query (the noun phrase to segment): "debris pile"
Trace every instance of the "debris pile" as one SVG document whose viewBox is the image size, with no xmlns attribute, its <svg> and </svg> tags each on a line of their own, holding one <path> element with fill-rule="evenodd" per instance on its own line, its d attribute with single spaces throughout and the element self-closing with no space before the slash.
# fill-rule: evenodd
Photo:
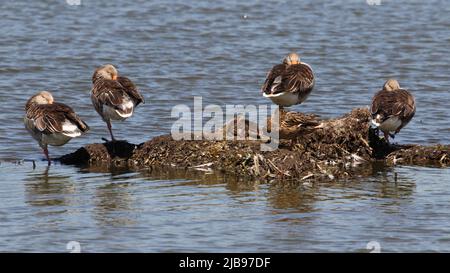
<svg viewBox="0 0 450 273">
<path fill-rule="evenodd" d="M 368 109 L 359 108 L 339 118 L 327 120 L 319 120 L 317 116 L 291 112 L 280 112 L 280 142 L 279 149 L 272 151 L 261 151 L 261 140 L 173 140 L 170 135 L 160 136 L 138 145 L 131 144 L 125 141 L 110 142 L 88 145 L 60 158 L 62 164 L 95 164 L 126 165 L 133 168 L 152 167 L 171 167 L 204 171 L 218 171 L 239 176 L 270 180 L 287 179 L 303 180 L 310 179 L 331 179 L 361 175 L 365 164 L 371 164 L 376 161 L 384 161 L 388 164 L 450 166 L 450 145 L 425 146 L 409 145 L 388 145 L 384 140 L 379 138 L 369 124 L 370 116 Z"/>
</svg>

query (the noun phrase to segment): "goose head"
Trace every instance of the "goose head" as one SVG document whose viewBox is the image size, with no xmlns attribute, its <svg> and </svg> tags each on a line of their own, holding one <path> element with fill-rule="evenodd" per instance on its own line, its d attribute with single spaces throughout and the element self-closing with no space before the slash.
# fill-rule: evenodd
<svg viewBox="0 0 450 273">
<path fill-rule="evenodd" d="M 287 65 L 292 65 L 301 63 L 300 62 L 300 58 L 298 54 L 294 53 L 290 53 L 283 59 L 283 63 Z"/>
<path fill-rule="evenodd" d="M 400 86 L 397 80 L 393 79 L 388 79 L 383 86 L 383 90 L 388 91 L 392 91 L 400 89 Z"/>
<path fill-rule="evenodd" d="M 95 79 L 100 78 L 108 80 L 117 80 L 118 75 L 118 71 L 117 70 L 114 66 L 110 64 L 106 64 L 96 69 L 93 76 L 93 81 L 95 81 Z"/>
<path fill-rule="evenodd" d="M 52 104 L 54 101 L 53 97 L 51 93 L 47 91 L 40 91 L 40 92 L 34 95 L 30 100 L 31 103 L 38 104 Z"/>
</svg>

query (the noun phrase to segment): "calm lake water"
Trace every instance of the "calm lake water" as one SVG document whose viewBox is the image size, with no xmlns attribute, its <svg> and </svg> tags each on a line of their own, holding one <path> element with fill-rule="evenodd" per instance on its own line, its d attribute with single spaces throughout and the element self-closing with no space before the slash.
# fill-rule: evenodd
<svg viewBox="0 0 450 273">
<path fill-rule="evenodd" d="M 381 245 L 381 251 L 450 251 L 450 169 L 440 168 L 371 166 L 368 178 L 293 186 L 243 181 L 221 175 L 177 170 L 137 170 L 81 168 L 56 164 L 47 169 L 39 147 L 26 132 L 22 122 L 26 100 L 39 90 L 51 90 L 56 100 L 69 104 L 85 119 L 92 129 L 88 135 L 74 140 L 63 147 L 51 147 L 50 153 L 55 157 L 71 152 L 84 144 L 98 142 L 107 135 L 106 127 L 92 107 L 89 96 L 93 69 L 104 63 L 114 63 L 121 73 L 134 79 L 148 102 L 139 107 L 131 119 L 113 125 L 118 138 L 138 143 L 169 131 L 174 119 L 170 117 L 172 106 L 179 104 L 192 105 L 193 96 L 203 96 L 203 104 L 269 104 L 258 92 L 268 70 L 290 51 L 296 50 L 314 68 L 317 79 L 316 88 L 305 104 L 291 109 L 332 117 L 340 116 L 355 107 L 368 107 L 372 96 L 388 77 L 395 77 L 416 96 L 418 107 L 415 118 L 394 140 L 400 143 L 450 144 L 449 80 L 450 62 L 450 6 L 447 1 L 382 1 L 380 6 L 370 6 L 363 0 L 329 1 L 141 1 L 125 2 L 82 0 L 79 6 L 68 5 L 64 0 L 52 1 L 2 1 L 0 12 L 0 90 L 0 251 L 67 252 L 66 245 L 70 240 L 80 242 L 82 252 L 128 251 L 151 252 L 195 251 L 222 252 L 251 251 L 295 252 L 366 251 L 367 242 L 376 241 Z M 37 161 L 36 170 L 29 161 L 15 163 L 24 159 Z"/>
</svg>

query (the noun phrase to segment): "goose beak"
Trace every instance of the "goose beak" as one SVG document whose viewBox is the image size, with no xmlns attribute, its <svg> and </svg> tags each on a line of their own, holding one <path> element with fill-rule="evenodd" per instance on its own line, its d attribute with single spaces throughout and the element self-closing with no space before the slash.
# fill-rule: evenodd
<svg viewBox="0 0 450 273">
<path fill-rule="evenodd" d="M 115 76 L 112 76 L 112 80 L 115 80 L 113 81 L 117 80 L 117 75 L 113 75 Z"/>
</svg>

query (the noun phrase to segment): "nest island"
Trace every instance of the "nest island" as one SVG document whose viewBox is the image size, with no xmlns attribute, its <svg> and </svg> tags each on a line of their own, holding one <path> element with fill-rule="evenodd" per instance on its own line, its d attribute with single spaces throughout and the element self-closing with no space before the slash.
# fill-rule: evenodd
<svg viewBox="0 0 450 273">
<path fill-rule="evenodd" d="M 410 165 L 444 167 L 450 165 L 450 145 L 434 145 L 430 146 L 389 144 L 379 137 L 369 123 L 371 117 L 368 109 L 358 108 L 338 118 L 326 120 L 316 120 L 322 125 L 313 127 L 291 126 L 300 120 L 306 124 L 315 124 L 304 120 L 314 121 L 315 116 L 292 112 L 280 112 L 280 139 L 279 148 L 273 151 L 260 151 L 261 140 L 175 140 L 169 135 L 159 136 L 140 144 L 134 144 L 122 141 L 89 144 L 72 153 L 60 157 L 59 161 L 63 164 L 85 165 L 89 164 L 123 166 L 137 169 L 149 167 L 167 167 L 216 171 L 237 176 L 262 180 L 277 180 L 290 179 L 294 180 L 323 179 L 331 180 L 341 178 L 363 175 L 364 165 L 376 162 L 383 162 L 388 165 Z M 283 124 L 292 124 L 284 128 Z"/>
</svg>

